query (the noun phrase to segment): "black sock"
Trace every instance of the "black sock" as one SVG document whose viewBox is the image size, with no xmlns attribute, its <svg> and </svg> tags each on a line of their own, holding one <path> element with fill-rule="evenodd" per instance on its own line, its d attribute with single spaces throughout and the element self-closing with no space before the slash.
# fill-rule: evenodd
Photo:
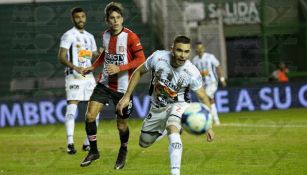
<svg viewBox="0 0 307 175">
<path fill-rule="evenodd" d="M 129 129 L 127 126 L 127 130 L 123 132 L 120 131 L 119 134 L 120 135 L 121 147 L 128 149 L 127 148 L 129 137 Z"/>
<path fill-rule="evenodd" d="M 96 138 L 97 130 L 96 121 L 92 122 L 87 122 L 86 120 L 86 131 L 87 135 L 90 145 L 90 151 L 96 153 L 98 152 L 97 146 L 97 142 Z"/>
</svg>

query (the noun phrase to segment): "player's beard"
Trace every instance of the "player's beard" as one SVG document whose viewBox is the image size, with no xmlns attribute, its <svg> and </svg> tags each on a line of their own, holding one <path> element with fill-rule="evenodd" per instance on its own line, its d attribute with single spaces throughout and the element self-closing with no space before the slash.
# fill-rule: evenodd
<svg viewBox="0 0 307 175">
<path fill-rule="evenodd" d="M 80 30 L 84 29 L 84 28 L 86 24 L 85 22 L 80 22 L 79 23 L 73 22 L 75 23 L 75 27 Z M 84 24 L 82 25 L 81 23 L 82 23 Z"/>
<path fill-rule="evenodd" d="M 185 61 L 181 60 L 177 60 L 179 59 L 175 58 L 175 55 L 174 54 L 171 60 L 171 65 L 176 68 L 177 68 L 185 64 Z"/>
</svg>

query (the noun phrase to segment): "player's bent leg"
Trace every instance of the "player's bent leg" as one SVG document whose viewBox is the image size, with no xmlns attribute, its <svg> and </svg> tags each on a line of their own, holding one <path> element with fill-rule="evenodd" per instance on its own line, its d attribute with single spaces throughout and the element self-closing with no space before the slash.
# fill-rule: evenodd
<svg viewBox="0 0 307 175">
<path fill-rule="evenodd" d="M 75 121 L 75 117 L 77 109 L 77 104 L 78 106 L 79 101 L 75 100 L 69 100 L 67 105 L 65 119 L 65 123 L 67 139 L 67 153 L 70 154 L 74 154 L 77 152 L 74 146 L 74 142 L 73 138 L 74 134 Z"/>
<path fill-rule="evenodd" d="M 95 101 L 90 101 L 88 104 L 86 115 L 86 122 L 85 120 L 86 126 L 86 131 L 87 135 L 90 145 L 90 150 L 88 154 L 85 158 L 81 163 L 80 166 L 84 167 L 90 165 L 92 161 L 99 159 L 100 156 L 99 153 L 97 146 L 97 142 L 96 137 L 97 132 L 96 117 L 98 113 L 102 110 L 103 106 L 103 104 Z"/>
<path fill-rule="evenodd" d="M 161 134 L 157 132 L 146 132 L 142 131 L 139 138 L 139 146 L 143 148 L 146 148 L 152 145 L 157 139 Z"/>
</svg>

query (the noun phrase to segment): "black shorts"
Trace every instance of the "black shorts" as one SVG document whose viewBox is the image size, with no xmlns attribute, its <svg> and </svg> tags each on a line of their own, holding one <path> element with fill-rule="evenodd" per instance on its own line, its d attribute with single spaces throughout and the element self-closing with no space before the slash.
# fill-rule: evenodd
<svg viewBox="0 0 307 175">
<path fill-rule="evenodd" d="M 117 92 L 113 90 L 108 88 L 104 85 L 100 83 L 98 83 L 95 88 L 90 98 L 90 101 L 96 101 L 105 105 L 107 105 L 108 104 L 110 99 L 113 101 L 114 106 L 116 106 L 120 99 L 123 97 L 124 93 Z M 115 112 L 117 115 L 119 117 L 124 119 L 129 118 L 132 112 L 133 107 L 133 103 L 132 96 L 130 98 L 129 105 L 125 108 L 123 110 L 123 116 L 121 116 Z"/>
</svg>

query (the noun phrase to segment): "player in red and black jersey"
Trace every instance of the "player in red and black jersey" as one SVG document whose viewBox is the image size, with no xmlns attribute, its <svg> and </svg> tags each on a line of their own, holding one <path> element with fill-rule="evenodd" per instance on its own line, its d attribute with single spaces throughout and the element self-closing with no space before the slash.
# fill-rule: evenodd
<svg viewBox="0 0 307 175">
<path fill-rule="evenodd" d="M 134 70 L 145 61 L 145 57 L 142 46 L 137 35 L 130 30 L 123 27 L 123 9 L 121 4 L 112 2 L 105 7 L 106 21 L 110 28 L 104 32 L 102 36 L 102 39 L 104 51 L 103 52 L 91 67 L 85 69 L 84 72 L 93 70 L 103 64 L 102 70 L 98 78 L 98 83 L 94 90 L 89 102 L 86 114 L 86 130 L 90 144 L 90 150 L 88 154 L 80 164 L 82 167 L 87 166 L 94 160 L 98 159 L 100 155 L 98 151 L 96 138 L 97 130 L 95 118 L 98 113 L 112 100 L 115 106 L 127 90 L 129 80 Z M 114 168 L 117 169 L 121 169 L 124 167 L 127 153 L 127 148 L 129 137 L 129 130 L 127 121 L 132 111 L 133 103 L 130 97 L 130 103 L 124 110 L 123 115 L 116 114 L 117 124 L 121 144 L 116 162 Z"/>
</svg>

